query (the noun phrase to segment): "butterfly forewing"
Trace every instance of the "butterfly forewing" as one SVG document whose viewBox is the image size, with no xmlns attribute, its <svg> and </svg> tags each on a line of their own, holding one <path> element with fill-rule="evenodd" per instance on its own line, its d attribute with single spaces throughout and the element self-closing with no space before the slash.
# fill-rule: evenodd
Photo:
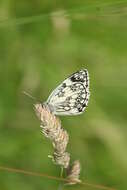
<svg viewBox="0 0 127 190">
<path fill-rule="evenodd" d="M 85 109 L 88 103 L 90 93 L 89 92 L 89 77 L 88 72 L 85 68 L 84 70 L 81 70 L 73 74 L 61 83 L 51 94 L 48 99 L 46 103 L 52 112 L 56 115 L 77 115 L 82 113 Z"/>
</svg>

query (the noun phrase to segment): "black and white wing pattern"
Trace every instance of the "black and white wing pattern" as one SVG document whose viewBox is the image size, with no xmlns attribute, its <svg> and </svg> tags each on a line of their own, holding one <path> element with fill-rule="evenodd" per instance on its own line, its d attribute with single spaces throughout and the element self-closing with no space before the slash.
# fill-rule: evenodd
<svg viewBox="0 0 127 190">
<path fill-rule="evenodd" d="M 59 85 L 50 95 L 48 99 L 45 104 L 47 105 L 52 112 L 56 115 L 77 115 L 83 113 L 88 104 L 89 96 L 90 96 L 89 87 L 89 75 L 87 70 L 86 69 L 82 69 L 82 70 L 76 72 L 70 76 Z"/>
</svg>

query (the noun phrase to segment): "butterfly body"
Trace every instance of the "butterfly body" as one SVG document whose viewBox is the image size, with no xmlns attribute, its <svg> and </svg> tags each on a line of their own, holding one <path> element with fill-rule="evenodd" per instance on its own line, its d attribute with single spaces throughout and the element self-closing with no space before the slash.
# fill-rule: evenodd
<svg viewBox="0 0 127 190">
<path fill-rule="evenodd" d="M 81 69 L 83 70 L 78 71 L 70 76 L 61 83 L 50 95 L 48 99 L 45 103 L 45 105 L 49 107 L 50 111 L 54 113 L 56 115 L 77 115 L 83 113 L 88 104 L 89 96 L 90 96 L 89 87 L 89 75 L 87 70 L 85 69 Z"/>
</svg>

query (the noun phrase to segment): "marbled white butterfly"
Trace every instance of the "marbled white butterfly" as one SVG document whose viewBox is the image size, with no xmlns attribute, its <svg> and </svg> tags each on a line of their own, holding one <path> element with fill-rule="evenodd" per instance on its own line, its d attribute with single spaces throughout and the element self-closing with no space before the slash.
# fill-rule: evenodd
<svg viewBox="0 0 127 190">
<path fill-rule="evenodd" d="M 53 90 L 48 99 L 43 105 L 48 107 L 53 114 L 58 115 L 77 115 L 83 113 L 88 104 L 89 96 L 90 96 L 89 87 L 89 75 L 87 70 L 85 69 L 83 69 L 74 73 L 66 79 L 54 90 Z"/>
</svg>

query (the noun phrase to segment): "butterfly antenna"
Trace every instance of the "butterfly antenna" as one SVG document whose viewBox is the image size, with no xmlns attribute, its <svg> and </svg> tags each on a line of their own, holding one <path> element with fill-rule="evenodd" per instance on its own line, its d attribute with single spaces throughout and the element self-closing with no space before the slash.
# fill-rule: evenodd
<svg viewBox="0 0 127 190">
<path fill-rule="evenodd" d="M 22 93 L 35 101 L 38 102 L 38 100 L 30 94 L 28 92 L 24 91 Z"/>
</svg>

